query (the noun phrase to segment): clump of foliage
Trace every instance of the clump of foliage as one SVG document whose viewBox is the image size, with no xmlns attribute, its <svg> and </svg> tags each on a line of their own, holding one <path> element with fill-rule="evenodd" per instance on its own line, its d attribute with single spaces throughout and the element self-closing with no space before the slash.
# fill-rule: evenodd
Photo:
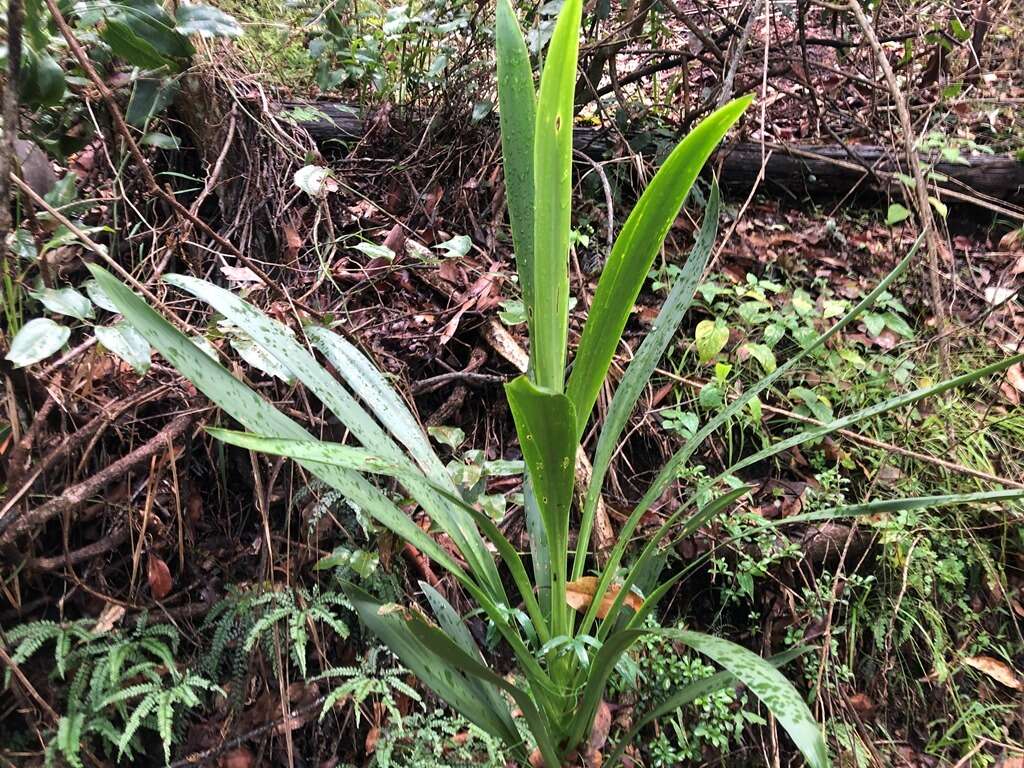
<svg viewBox="0 0 1024 768">
<path fill-rule="evenodd" d="M 307 680 L 307 654 L 310 628 L 318 622 L 329 627 L 342 639 L 348 637 L 350 630 L 337 609 L 350 607 L 346 597 L 336 592 L 284 587 L 279 589 L 230 589 L 230 593 L 209 611 L 203 625 L 205 631 L 212 631 L 210 647 L 203 660 L 203 670 L 215 677 L 228 656 L 230 662 L 236 702 L 241 693 L 250 655 L 259 647 L 277 668 L 278 658 L 275 649 L 274 631 L 280 627 L 281 634 L 279 641 L 287 640 L 289 655 L 303 678 Z"/>
<path fill-rule="evenodd" d="M 168 624 L 151 624 L 141 621 L 132 629 L 97 631 L 96 622 L 88 620 L 63 623 L 41 621 L 20 625 L 6 633 L 13 650 L 11 657 L 14 664 L 23 664 L 52 642 L 53 648 L 53 678 L 63 684 L 64 699 L 59 723 L 46 748 L 46 762 L 49 767 L 60 757 L 75 768 L 81 768 L 83 750 L 100 748 L 119 759 L 147 753 L 141 735 L 146 730 L 156 735 L 162 746 L 165 762 L 170 763 L 170 747 L 179 737 L 184 714 L 201 706 L 205 693 L 220 690 L 208 678 L 188 669 L 180 670 L 175 659 L 180 639 L 176 628 Z"/>
<path fill-rule="evenodd" d="M 320 717 L 321 721 L 335 705 L 343 701 L 351 701 L 354 708 L 357 726 L 361 718 L 363 706 L 369 700 L 379 703 L 382 709 L 390 715 L 392 727 L 402 730 L 402 716 L 395 699 L 396 694 L 403 694 L 416 703 L 422 700 L 420 694 L 404 680 L 410 671 L 399 665 L 385 664 L 380 658 L 391 656 L 386 649 L 376 646 L 370 649 L 359 664 L 327 669 L 314 679 L 319 680 L 344 681 L 331 690 L 324 700 Z"/>
<path fill-rule="evenodd" d="M 382 731 L 370 763 L 371 768 L 402 768 L 407 765 L 423 768 L 506 768 L 509 758 L 500 741 L 462 717 L 438 709 L 431 712 L 414 713 L 405 717 L 401 728 L 387 728 Z"/>
<path fill-rule="evenodd" d="M 580 0 L 565 2 L 551 38 L 537 94 L 525 43 L 508 1 L 500 0 L 497 23 L 499 98 L 509 211 L 531 346 L 530 373 L 507 384 L 506 391 L 527 471 L 523 498 L 531 541 L 530 567 L 487 514 L 467 502 L 411 413 L 380 372 L 348 342 L 324 327 L 305 327 L 306 337 L 344 379 L 344 389 L 287 329 L 230 292 L 189 276 L 168 276 L 165 280 L 205 300 L 305 385 L 343 423 L 361 447 L 322 442 L 249 389 L 104 270 L 93 267 L 94 276 L 125 316 L 169 361 L 250 432 L 209 431 L 230 444 L 292 458 L 453 576 L 492 624 L 517 661 L 519 677 L 511 680 L 490 668 L 461 616 L 437 590 L 420 584 L 437 624 L 414 607 L 382 603 L 351 582 L 342 587 L 360 617 L 422 682 L 487 733 L 502 740 L 514 759 L 559 768 L 590 748 L 591 727 L 613 670 L 631 646 L 651 635 L 691 649 L 724 668 L 720 672 L 685 685 L 640 718 L 609 755 L 605 765 L 617 764 L 626 745 L 654 718 L 738 681 L 770 711 L 813 767 L 829 764 L 824 738 L 802 697 L 776 668 L 805 649 L 767 660 L 728 639 L 684 629 L 651 627 L 645 622 L 685 571 L 660 581 L 669 533 L 686 535 L 733 507 L 750 489 L 727 482 L 748 468 L 836 430 L 998 372 L 1021 360 L 1019 356 L 910 392 L 772 442 L 686 493 L 630 562 L 627 545 L 650 508 L 681 475 L 702 443 L 777 381 L 871 307 L 905 269 L 915 251 L 828 330 L 809 340 L 792 358 L 733 397 L 703 423 L 667 463 L 623 525 L 615 546 L 601 563 L 592 557 L 590 535 L 604 480 L 627 419 L 688 308 L 709 257 L 717 223 L 717 195 L 709 204 L 700 238 L 654 324 L 617 387 L 600 432 L 588 494 L 579 511 L 579 543 L 573 551 L 569 539 L 576 452 L 631 310 L 667 233 L 706 158 L 751 101 L 743 97 L 707 117 L 670 154 L 625 223 L 604 268 L 570 373 L 566 379 L 573 100 L 581 9 Z M 788 518 L 787 522 L 1020 497 L 1018 490 L 877 501 Z M 401 510 L 373 475 L 396 478 L 460 555 L 459 560 Z M 508 700 L 521 712 L 529 737 L 524 741 Z"/>
</svg>

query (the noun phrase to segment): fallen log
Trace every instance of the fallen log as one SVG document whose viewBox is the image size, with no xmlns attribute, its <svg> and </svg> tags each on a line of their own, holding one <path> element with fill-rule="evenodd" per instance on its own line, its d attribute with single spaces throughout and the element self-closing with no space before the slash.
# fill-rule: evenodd
<svg viewBox="0 0 1024 768">
<path fill-rule="evenodd" d="M 897 194 L 898 175 L 908 171 L 886 148 L 872 145 L 823 146 L 764 144 L 766 164 L 761 190 L 793 199 L 835 199 L 852 193 Z M 1024 163 L 1010 156 L 976 153 L 964 156 L 964 163 L 953 163 L 935 157 L 930 168 L 939 186 L 949 194 L 951 203 L 974 203 L 990 209 L 1001 210 L 999 205 L 986 204 L 985 197 L 1013 205 L 1024 204 Z M 348 144 L 381 127 L 381 122 L 366 118 L 354 107 L 336 102 L 283 102 L 279 106 L 281 112 L 295 121 L 321 145 Z M 762 162 L 762 146 L 759 142 L 741 141 L 723 147 L 715 156 L 715 165 L 720 168 L 720 178 L 725 189 L 737 194 L 747 193 L 760 174 Z M 607 131 L 582 126 L 575 131 L 574 142 L 577 149 L 596 159 L 605 159 L 614 150 Z M 1021 216 L 1022 211 L 1002 210 L 1010 215 Z M 401 130 L 400 126 L 391 123 L 390 130 Z M 421 136 L 423 128 L 420 124 L 415 134 Z"/>
</svg>

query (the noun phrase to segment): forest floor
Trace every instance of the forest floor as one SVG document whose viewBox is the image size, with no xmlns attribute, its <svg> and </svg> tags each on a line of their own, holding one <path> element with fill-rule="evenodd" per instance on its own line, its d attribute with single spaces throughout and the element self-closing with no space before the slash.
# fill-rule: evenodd
<svg viewBox="0 0 1024 768">
<path fill-rule="evenodd" d="M 245 334 L 158 278 L 176 271 L 224 285 L 296 329 L 313 318 L 345 334 L 394 379 L 463 487 L 523 551 L 529 550 L 521 504 L 522 461 L 501 385 L 518 374 L 526 336 L 505 215 L 497 126 L 480 73 L 488 35 L 476 35 L 477 6 L 458 6 L 471 30 L 432 76 L 450 3 L 401 39 L 384 36 L 377 65 L 355 43 L 377 17 L 322 12 L 320 38 L 298 30 L 308 11 L 261 2 L 220 2 L 247 30 L 234 42 L 196 40 L 195 62 L 166 111 L 144 145 L 146 164 L 211 231 L 206 232 L 153 197 L 142 171 L 116 154 L 124 148 L 89 89 L 76 90 L 75 118 L 96 128 L 71 151 L 49 155 L 59 178 L 44 201 L 75 219 L 71 229 L 30 208 L 11 250 L 36 248 L 31 266 L 4 272 L 7 340 L 32 317 L 53 317 L 73 328 L 60 353 L 25 368 L 6 365 L 0 614 L 9 684 L 0 703 L 0 765 L 23 766 L 64 759 L 69 717 L 88 708 L 100 674 L 132 686 L 174 667 L 197 675 L 195 705 L 184 694 L 164 733 L 133 703 L 80 733 L 84 765 L 117 764 L 101 732 L 139 729 L 121 763 L 151 766 L 165 761 L 175 766 L 506 765 L 502 747 L 430 696 L 360 625 L 337 588 L 347 578 L 394 602 L 416 602 L 419 581 L 442 586 L 462 613 L 472 608 L 450 579 L 347 501 L 282 460 L 225 448 L 200 429 L 229 421 L 161 358 L 109 352 L 118 344 L 93 328 L 114 318 L 81 263 L 103 257 L 85 241 L 95 237 L 156 301 L 280 409 L 322 434 L 339 432 L 331 416 Z M 878 514 L 822 524 L 784 524 L 789 516 L 886 498 L 1024 487 L 1024 372 L 1019 364 L 1000 375 L 884 415 L 744 470 L 753 494 L 726 517 L 675 543 L 669 571 L 698 563 L 665 600 L 657 622 L 714 631 L 767 655 L 811 641 L 818 649 L 791 667 L 841 766 L 1024 766 L 1024 554 L 1019 503 L 969 505 Z M 605 486 L 610 537 L 672 451 L 732 396 L 793 354 L 872 289 L 919 239 L 912 184 L 808 196 L 800 188 L 732 190 L 727 189 L 714 254 L 693 306 L 631 419 Z M 941 235 L 866 315 L 790 373 L 700 452 L 644 519 L 637 539 L 654 532 L 681 492 L 779 437 L 1015 354 L 1024 338 L 1024 231 L 1018 190 L 1003 200 L 938 200 L 931 209 Z M 698 71 L 689 82 L 628 80 L 658 56 L 625 48 L 617 78 L 618 112 L 583 108 L 580 125 L 600 126 L 609 146 L 597 160 L 581 154 L 575 170 L 570 345 L 577 340 L 610 244 L 644 180 L 706 98 Z M 790 48 L 777 53 L 765 41 L 795 35 L 794 19 L 781 12 L 768 35 L 755 23 L 734 90 L 760 90 L 761 100 L 733 140 L 834 142 L 836 109 L 854 116 L 842 145 L 879 144 L 903 152 L 881 73 L 873 70 L 871 49 L 823 46 L 813 111 Z M 1023 20 L 1009 8 L 989 41 L 990 75 L 957 94 L 946 72 L 914 93 L 920 153 L 969 163 L 982 153 L 1010 156 L 1024 147 L 1020 44 L 1009 31 Z M 634 766 L 799 764 L 774 722 L 743 689 L 721 691 L 657 720 L 628 756 Z M 612 741 L 667 688 L 714 672 L 697 655 L 650 640 L 632 653 L 633 674 L 616 674 L 609 697 Z M 711 187 L 707 173 L 676 222 L 635 309 L 613 367 L 621 376 L 692 246 Z M 313 140 L 327 103 L 358 105 L 361 135 Z M 81 287 L 93 304 L 77 320 L 50 292 Z M 677 17 L 666 13 L 651 46 L 681 48 Z M 710 321 L 722 337 L 710 355 L 698 347 L 698 325 Z M 899 62 L 899 19 L 890 19 L 889 56 Z M 630 111 L 631 88 L 661 95 Z M 329 173 L 314 189 L 300 181 L 309 168 Z M 486 641 L 486 621 L 472 617 L 473 632 Z M 827 18 L 807 33 L 832 37 Z M 919 51 L 915 65 L 928 77 L 929 59 Z"/>
</svg>

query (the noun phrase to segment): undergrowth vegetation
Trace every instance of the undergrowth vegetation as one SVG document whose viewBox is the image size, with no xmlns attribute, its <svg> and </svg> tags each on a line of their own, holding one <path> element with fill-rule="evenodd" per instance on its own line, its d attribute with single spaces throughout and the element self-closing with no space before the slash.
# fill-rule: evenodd
<svg viewBox="0 0 1024 768">
<path fill-rule="evenodd" d="M 21 83 L 21 131 L 49 173 L 15 201 L 0 289 L 5 347 L 0 581 L 5 707 L 0 724 L 0 762 L 22 766 L 335 764 L 344 767 L 793 765 L 1013 767 L 1020 758 L 1024 598 L 1021 363 L 1012 289 L 991 281 L 991 263 L 966 267 L 982 315 L 936 339 L 916 273 L 929 246 L 906 205 L 806 214 L 822 221 L 813 252 L 801 230 L 771 223 L 723 195 L 706 162 L 722 140 L 750 138 L 748 78 L 717 91 L 696 76 L 726 38 L 701 39 L 684 7 L 643 6 L 635 19 L 576 0 L 521 7 L 442 0 L 403 3 L 218 0 L 214 5 L 127 0 L 93 5 L 27 0 Z M 984 135 L 960 132 L 950 102 L 980 87 L 969 80 L 941 89 L 945 111 L 915 146 L 930 184 L 945 181 L 937 166 L 992 154 Z M 297 92 L 337 98 L 362 135 L 313 144 L 304 131 L 334 119 Z M 189 111 L 208 85 L 232 93 L 209 147 Z M 240 243 L 236 260 L 186 218 L 161 221 L 177 199 Z M 1001 279 L 1024 274 L 1019 228 L 1000 239 Z M 1015 146 L 1019 130 L 995 101 L 987 119 L 998 146 Z M 596 160 L 572 142 L 600 122 L 614 159 Z M 654 72 L 650 93 L 627 99 L 660 62 L 671 61 L 683 33 L 689 50 L 667 79 Z M 897 35 L 888 42 L 907 81 L 923 51 Z M 968 39 L 954 26 L 934 28 L 929 44 L 952 55 Z M 97 110 L 97 81 L 124 110 L 124 132 Z M 91 465 L 118 469 L 106 486 L 71 485 Z M 136 143 L 167 199 L 135 180 Z M 667 45 L 655 59 L 629 59 L 640 39 Z M 927 201 L 946 227 L 957 223 L 940 193 Z M 181 409 L 193 419 L 171 436 L 157 431 Z M 389 120 L 414 139 L 400 159 Z M 857 264 L 849 241 L 868 228 Z M 716 52 L 742 59 L 746 42 Z M 55 513 L 20 527 L 55 502 Z M 123 454 L 143 456 L 123 472 Z"/>
</svg>

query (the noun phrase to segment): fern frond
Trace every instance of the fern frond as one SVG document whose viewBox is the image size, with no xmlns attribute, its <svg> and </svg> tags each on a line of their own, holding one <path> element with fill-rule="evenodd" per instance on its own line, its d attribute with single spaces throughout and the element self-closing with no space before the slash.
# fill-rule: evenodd
<svg viewBox="0 0 1024 768">
<path fill-rule="evenodd" d="M 125 728 L 118 742 L 118 755 L 119 759 L 124 753 L 127 747 L 147 716 L 151 713 L 157 703 L 157 696 L 147 695 L 142 699 L 125 724 Z"/>
</svg>

